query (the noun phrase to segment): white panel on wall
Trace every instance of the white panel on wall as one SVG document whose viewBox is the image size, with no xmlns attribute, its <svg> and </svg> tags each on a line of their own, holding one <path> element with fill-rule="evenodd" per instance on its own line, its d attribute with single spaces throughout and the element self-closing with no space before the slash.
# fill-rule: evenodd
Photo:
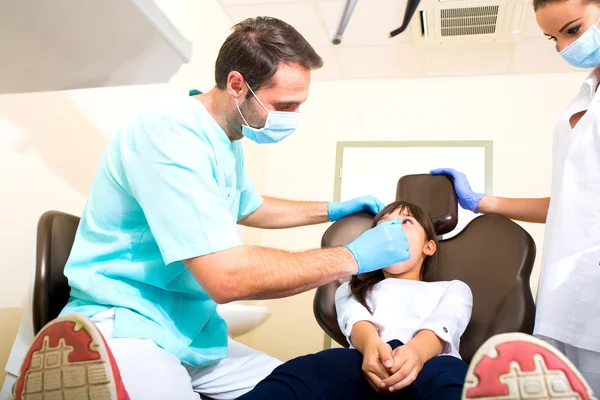
<svg viewBox="0 0 600 400">
<path fill-rule="evenodd" d="M 458 147 L 454 145 L 445 145 L 441 141 L 439 145 L 431 143 L 426 146 L 413 146 L 398 141 L 397 145 L 387 143 L 385 147 L 343 147 L 341 179 L 340 201 L 347 200 L 355 197 L 369 194 L 375 196 L 387 204 L 395 200 L 397 182 L 404 175 L 429 173 L 430 170 L 438 168 L 454 168 L 466 174 L 474 191 L 484 193 L 486 188 L 491 187 L 491 182 L 485 182 L 486 173 L 486 148 L 482 145 Z M 459 208 L 459 221 L 456 229 L 444 237 L 449 237 L 456 234 L 477 215 Z"/>
</svg>

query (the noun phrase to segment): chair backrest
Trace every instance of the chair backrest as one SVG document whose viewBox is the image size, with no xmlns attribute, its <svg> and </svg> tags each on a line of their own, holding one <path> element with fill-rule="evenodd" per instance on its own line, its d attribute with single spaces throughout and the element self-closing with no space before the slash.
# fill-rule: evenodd
<svg viewBox="0 0 600 400">
<path fill-rule="evenodd" d="M 508 219 L 494 215 L 484 215 L 476 218 L 457 235 L 447 240 L 441 240 L 438 249 L 438 264 L 433 281 L 444 281 L 457 279 L 467 283 L 473 292 L 474 304 L 471 321 L 461 339 L 460 354 L 465 361 L 469 362 L 477 348 L 486 340 L 497 333 L 510 332 L 532 333 L 535 309 L 529 281 L 535 258 L 535 243 L 529 234 L 518 225 Z M 420 206 L 433 218 L 438 236 L 450 232 L 456 226 L 457 204 L 455 195 L 450 178 L 428 175 L 405 176 L 400 180 L 397 192 L 397 199 L 407 200 Z M 342 346 L 349 346 L 338 326 L 334 300 L 335 290 L 350 277 L 329 283 L 317 289 L 313 305 L 314 313 L 318 323 L 326 333 Z M 365 213 L 348 216 L 333 224 L 325 233 L 322 240 L 322 247 L 336 246 L 349 243 L 372 226 L 373 216 Z"/>
<path fill-rule="evenodd" d="M 70 291 L 67 279 L 63 272 L 73 244 L 80 218 L 69 214 L 57 211 L 48 211 L 40 217 L 37 228 L 36 267 L 33 298 L 33 321 L 34 333 L 37 334 L 48 322 L 57 317 L 69 299 Z"/>
</svg>

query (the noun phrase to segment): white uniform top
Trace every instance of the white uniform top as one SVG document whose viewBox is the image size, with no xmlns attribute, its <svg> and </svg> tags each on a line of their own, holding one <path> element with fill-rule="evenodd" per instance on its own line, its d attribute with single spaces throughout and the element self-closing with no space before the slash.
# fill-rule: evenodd
<svg viewBox="0 0 600 400">
<path fill-rule="evenodd" d="M 387 342 L 396 338 L 405 344 L 421 330 L 426 329 L 433 331 L 446 344 L 441 354 L 454 356 L 460 358 L 458 351 L 460 339 L 470 320 L 473 302 L 470 288 L 463 282 L 456 280 L 448 282 L 427 282 L 389 278 L 376 284 L 366 302 L 373 311 L 373 315 L 353 297 L 349 297 L 350 291 L 348 281 L 337 289 L 335 298 L 338 322 L 342 331 L 350 344 L 350 336 L 353 325 L 360 321 L 369 321 L 375 325 L 381 338 Z"/>
<path fill-rule="evenodd" d="M 582 85 L 581 93 L 571 104 L 556 127 L 553 149 L 553 174 L 550 206 L 547 220 L 540 280 L 538 289 L 535 333 L 587 350 L 600 351 L 600 98 L 596 91 L 598 80 L 594 73 Z M 572 130 L 569 121 L 572 115 L 584 110 L 589 110 Z"/>
</svg>

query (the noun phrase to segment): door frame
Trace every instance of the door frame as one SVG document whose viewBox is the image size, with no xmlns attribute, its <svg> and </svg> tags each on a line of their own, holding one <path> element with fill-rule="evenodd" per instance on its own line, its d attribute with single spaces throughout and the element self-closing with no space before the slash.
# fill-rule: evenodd
<svg viewBox="0 0 600 400">
<path fill-rule="evenodd" d="M 493 178 L 493 141 L 487 140 L 485 141 L 343 141 L 337 142 L 336 149 L 336 155 L 334 175 L 334 201 L 340 201 L 342 176 L 340 172 L 343 164 L 343 153 L 345 148 L 388 148 L 399 147 L 403 148 L 410 147 L 417 147 L 421 148 L 426 147 L 446 148 L 467 147 L 479 147 L 484 148 L 485 172 L 484 170 L 485 190 L 486 194 L 491 195 L 493 194 L 492 182 Z"/>
</svg>

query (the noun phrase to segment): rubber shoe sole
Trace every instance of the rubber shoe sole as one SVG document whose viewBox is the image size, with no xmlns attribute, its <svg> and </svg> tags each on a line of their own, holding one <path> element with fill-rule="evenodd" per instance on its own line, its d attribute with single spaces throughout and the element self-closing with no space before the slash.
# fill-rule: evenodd
<svg viewBox="0 0 600 400">
<path fill-rule="evenodd" d="M 70 314 L 51 321 L 37 334 L 23 361 L 18 379 L 12 390 L 15 400 L 130 400 L 124 387 L 114 358 L 101 333 L 91 321 L 79 314 Z"/>
<path fill-rule="evenodd" d="M 462 400 L 543 400 L 547 399 L 578 400 L 596 400 L 590 387 L 575 366 L 557 349 L 545 342 L 532 336 L 520 333 L 509 333 L 497 335 L 489 339 L 478 349 L 473 358 L 468 369 L 462 396 Z"/>
</svg>

